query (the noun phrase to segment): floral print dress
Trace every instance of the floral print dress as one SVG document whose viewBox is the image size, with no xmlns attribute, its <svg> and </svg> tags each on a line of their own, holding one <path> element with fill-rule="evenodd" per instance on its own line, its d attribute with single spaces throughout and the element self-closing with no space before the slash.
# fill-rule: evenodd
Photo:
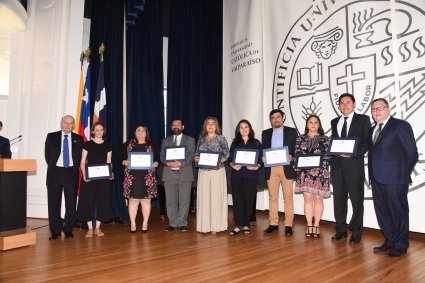
<svg viewBox="0 0 425 283">
<path fill-rule="evenodd" d="M 328 198 L 331 196 L 330 185 L 330 179 L 329 164 L 330 156 L 328 155 L 329 139 L 327 136 L 322 135 L 311 138 L 307 135 L 302 135 L 297 138 L 295 148 L 295 159 L 299 155 L 323 155 L 323 160 L 321 168 L 303 169 L 299 169 L 295 168 L 297 175 L 295 186 L 295 193 L 299 193 L 308 192 L 317 195 L 319 195 L 324 198 Z"/>
<path fill-rule="evenodd" d="M 157 197 L 157 181 L 155 175 L 155 170 L 129 170 L 126 166 L 124 170 L 123 193 L 124 197 L 129 198 L 129 197 L 139 199 L 149 199 Z M 153 152 L 153 147 L 150 145 L 142 144 L 138 144 L 133 140 L 132 140 L 125 144 L 125 159 L 129 158 L 128 157 L 128 152 Z"/>
</svg>

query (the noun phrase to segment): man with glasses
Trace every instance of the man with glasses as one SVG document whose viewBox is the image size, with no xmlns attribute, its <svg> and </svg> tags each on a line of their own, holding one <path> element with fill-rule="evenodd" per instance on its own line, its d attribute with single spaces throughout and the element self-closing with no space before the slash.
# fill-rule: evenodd
<svg viewBox="0 0 425 283">
<path fill-rule="evenodd" d="M 371 112 L 375 125 L 369 130 L 368 141 L 369 152 L 368 157 L 369 178 L 372 187 L 373 201 L 378 223 L 386 240 L 382 245 L 373 248 L 374 253 L 384 253 L 389 257 L 399 257 L 406 254 L 409 244 L 408 238 L 409 232 L 409 211 L 407 194 L 409 184 L 411 180 L 410 176 L 418 159 L 418 152 L 412 128 L 408 122 L 395 118 L 390 115 L 390 109 L 388 101 L 382 98 L 379 98 L 372 101 Z"/>
</svg>

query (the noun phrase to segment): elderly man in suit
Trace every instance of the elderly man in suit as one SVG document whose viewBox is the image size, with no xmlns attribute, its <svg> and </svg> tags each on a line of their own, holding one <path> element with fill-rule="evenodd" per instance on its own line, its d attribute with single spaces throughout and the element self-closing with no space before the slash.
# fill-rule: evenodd
<svg viewBox="0 0 425 283">
<path fill-rule="evenodd" d="M 294 170 L 293 155 L 295 147 L 295 143 L 298 136 L 296 129 L 290 127 L 284 126 L 285 116 L 283 112 L 279 109 L 275 109 L 270 112 L 269 117 L 272 128 L 267 129 L 262 132 L 262 140 L 263 148 L 276 148 L 286 146 L 288 146 L 289 153 L 286 160 L 291 161 L 289 165 L 269 167 L 265 167 L 265 176 L 267 181 L 269 194 L 269 227 L 263 232 L 268 233 L 272 233 L 278 230 L 279 219 L 278 212 L 278 206 L 279 186 L 282 185 L 284 202 L 285 222 L 285 236 L 290 236 L 294 233 L 292 228 L 294 216 L 293 187 L 293 183 L 296 178 L 296 174 Z M 262 161 L 266 161 L 264 157 Z"/>
<path fill-rule="evenodd" d="M 418 152 L 412 128 L 408 122 L 395 118 L 390 115 L 390 109 L 388 101 L 382 98 L 379 98 L 372 101 L 371 108 L 372 117 L 376 124 L 369 130 L 368 139 L 369 152 L 368 159 L 369 176 L 372 188 L 373 200 L 378 223 L 386 240 L 382 245 L 373 248 L 374 253 L 384 253 L 389 257 L 398 257 L 406 254 L 409 244 L 408 238 L 409 232 L 409 222 L 408 187 L 411 182 L 410 176 L 418 159 Z"/>
<path fill-rule="evenodd" d="M 160 159 L 164 166 L 162 177 L 165 189 L 167 214 L 169 221 L 169 225 L 166 229 L 167 232 L 171 232 L 178 228 L 181 232 L 187 232 L 187 220 L 190 202 L 191 188 L 192 182 L 194 178 L 192 164 L 195 154 L 195 142 L 194 138 L 183 134 L 184 126 L 181 119 L 173 119 L 172 122 L 171 129 L 173 134 L 163 139 L 161 147 Z M 185 146 L 185 156 L 184 160 L 167 160 L 166 152 L 166 148 L 173 146 Z"/>
<path fill-rule="evenodd" d="M 9 158 L 10 160 L 11 156 L 10 143 L 9 139 L 8 139 L 4 137 L 0 136 L 0 158 Z M 0 132 L 2 129 L 3 125 L 1 121 L 0 122 Z"/>
<path fill-rule="evenodd" d="M 67 238 L 72 238 L 76 211 L 76 203 L 79 175 L 79 170 L 82 152 L 83 138 L 79 135 L 72 132 L 76 123 L 72 116 L 67 115 L 62 118 L 60 123 L 61 131 L 53 132 L 48 134 L 45 143 L 45 159 L 48 164 L 46 181 L 48 194 L 48 203 L 49 225 L 51 233 L 50 241 L 60 237 L 62 230 Z M 63 225 L 60 215 L 62 193 L 62 189 L 65 197 L 65 222 Z"/>
<path fill-rule="evenodd" d="M 350 245 L 360 243 L 363 229 L 364 201 L 364 181 L 365 177 L 364 156 L 368 149 L 367 142 L 368 132 L 371 126 L 370 119 L 367 115 L 358 114 L 354 112 L 356 105 L 354 96 L 345 92 L 339 98 L 339 108 L 342 115 L 336 118 L 331 121 L 332 137 L 341 138 L 339 137 L 355 138 L 359 138 L 359 144 L 357 152 L 354 156 L 344 154 L 337 156 L 333 156 L 330 161 L 331 167 L 331 175 L 333 187 L 333 193 L 334 213 L 336 224 L 336 232 L 332 237 L 332 241 L 338 241 L 346 237 L 348 227 L 353 231 L 349 241 Z M 347 222 L 348 196 L 350 197 L 353 213 L 347 228 Z"/>
</svg>

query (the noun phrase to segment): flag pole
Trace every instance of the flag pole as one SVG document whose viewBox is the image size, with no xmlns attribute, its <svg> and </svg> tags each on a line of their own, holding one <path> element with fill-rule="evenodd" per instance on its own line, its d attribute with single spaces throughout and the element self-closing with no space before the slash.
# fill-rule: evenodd
<svg viewBox="0 0 425 283">
<path fill-rule="evenodd" d="M 103 55 L 105 50 L 105 43 L 104 45 L 103 41 L 99 47 L 100 60 L 102 63 L 103 59 Z"/>
</svg>

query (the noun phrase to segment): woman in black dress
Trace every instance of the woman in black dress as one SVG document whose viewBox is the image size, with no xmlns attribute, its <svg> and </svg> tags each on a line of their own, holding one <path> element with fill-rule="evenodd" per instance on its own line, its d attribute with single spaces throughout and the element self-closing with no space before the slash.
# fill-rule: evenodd
<svg viewBox="0 0 425 283">
<path fill-rule="evenodd" d="M 123 194 L 129 200 L 128 204 L 128 208 L 131 224 L 131 233 L 136 233 L 136 219 L 139 203 L 140 203 L 142 207 L 143 221 L 141 233 L 146 233 L 148 230 L 148 222 L 151 210 L 151 199 L 157 197 L 157 181 L 155 175 L 155 169 L 151 170 L 132 170 L 128 169 L 128 152 L 154 152 L 153 146 L 150 140 L 149 132 L 147 126 L 143 124 L 140 124 L 135 128 L 134 139 L 128 141 L 124 144 L 123 153 L 123 159 L 122 163 L 125 167 L 124 171 Z M 153 164 L 154 169 L 158 166 L 158 162 L 154 161 Z"/>
<path fill-rule="evenodd" d="M 233 213 L 235 221 L 235 229 L 229 233 L 232 235 L 237 235 L 241 233 L 248 234 L 250 233 L 249 225 L 250 219 L 254 213 L 257 188 L 259 177 L 258 169 L 263 165 L 262 158 L 262 146 L 259 140 L 255 139 L 255 134 L 249 121 L 244 119 L 238 123 L 238 124 L 235 130 L 235 137 L 231 145 L 230 150 L 229 164 L 232 169 L 231 174 L 232 199 L 233 201 Z M 232 163 L 236 152 L 236 148 L 252 150 L 259 150 L 255 166 L 246 166 L 236 165 Z"/>
<path fill-rule="evenodd" d="M 82 156 L 80 166 L 82 172 L 83 178 L 81 182 L 79 198 L 77 210 L 77 218 L 82 221 L 87 222 L 88 226 L 88 231 L 85 237 L 104 236 L 104 234 L 100 229 L 101 222 L 106 222 L 110 220 L 110 180 L 108 179 L 93 180 L 91 181 L 86 179 L 86 165 L 111 163 L 112 152 L 111 145 L 103 140 L 106 132 L 104 126 L 99 122 L 97 122 L 92 125 L 91 132 L 92 140 L 85 143 L 83 146 Z M 95 225 L 92 221 L 94 214 L 96 218 Z"/>
</svg>

